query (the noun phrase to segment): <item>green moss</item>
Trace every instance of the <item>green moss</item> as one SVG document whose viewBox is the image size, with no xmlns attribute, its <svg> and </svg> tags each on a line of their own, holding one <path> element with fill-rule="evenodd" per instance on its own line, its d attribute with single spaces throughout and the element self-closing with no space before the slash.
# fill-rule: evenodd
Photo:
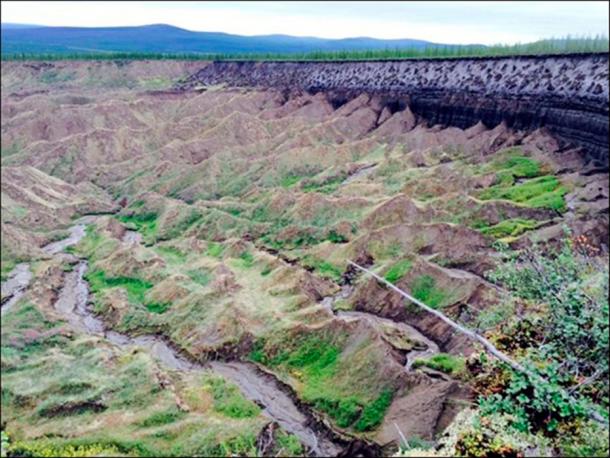
<svg viewBox="0 0 610 458">
<path fill-rule="evenodd" d="M 206 271 L 201 269 L 195 270 L 190 270 L 185 273 L 193 280 L 193 281 L 201 286 L 206 286 L 209 282 L 211 278 L 210 273 Z"/>
<path fill-rule="evenodd" d="M 496 170 L 501 171 L 505 174 L 509 174 L 518 178 L 532 178 L 540 175 L 541 171 L 541 164 L 535 160 L 526 156 L 516 155 L 503 160 L 497 161 L 492 165 Z"/>
<path fill-rule="evenodd" d="M 302 191 L 307 192 L 318 192 L 326 194 L 330 194 L 337 190 L 341 183 L 345 180 L 346 176 L 345 174 L 341 174 L 334 177 L 330 177 L 322 182 L 315 181 L 311 181 L 303 182 L 301 186 Z"/>
<path fill-rule="evenodd" d="M 446 296 L 445 292 L 435 287 L 436 283 L 435 279 L 427 275 L 424 275 L 414 280 L 411 288 L 411 292 L 414 297 L 432 308 L 438 308 L 443 301 L 445 300 Z"/>
<path fill-rule="evenodd" d="M 85 278 L 89 282 L 91 293 L 97 293 L 106 288 L 120 287 L 126 290 L 130 302 L 142 303 L 145 302 L 145 293 L 154 286 L 149 282 L 137 278 L 125 277 L 106 277 L 105 271 L 99 270 L 91 270 L 85 274 Z"/>
<path fill-rule="evenodd" d="M 204 378 L 204 390 L 208 391 L 212 396 L 214 400 L 214 410 L 231 418 L 247 418 L 257 416 L 260 412 L 260 408 L 252 402 L 244 398 L 240 391 L 235 385 L 227 383 L 224 378 L 217 376 L 209 375 Z"/>
<path fill-rule="evenodd" d="M 303 178 L 297 175 L 289 175 L 285 177 L 280 181 L 280 186 L 284 188 L 289 188 L 293 186 L 297 183 Z"/>
<path fill-rule="evenodd" d="M 260 341 L 255 344 L 250 356 L 252 360 L 290 374 L 299 379 L 302 399 L 311 404 L 317 409 L 327 414 L 340 427 L 353 427 L 358 431 L 370 430 L 380 423 L 392 397 L 392 392 L 379 387 L 370 394 L 365 394 L 363 390 L 352 385 L 346 389 L 345 382 L 337 383 L 345 372 L 349 363 L 340 361 L 340 348 L 330 338 L 323 335 L 297 336 L 287 344 L 283 344 L 271 353 L 266 352 L 267 345 Z M 370 403 L 369 400 L 371 395 L 376 396 Z"/>
<path fill-rule="evenodd" d="M 163 425 L 175 422 L 179 420 L 185 416 L 185 413 L 175 407 L 160 412 L 156 412 L 142 421 L 139 426 L 146 427 L 150 427 Z"/>
<path fill-rule="evenodd" d="M 451 375 L 457 375 L 465 371 L 465 363 L 463 358 L 444 353 L 439 353 L 428 359 L 416 359 L 413 364 L 414 368 L 425 366 L 438 370 Z"/>
<path fill-rule="evenodd" d="M 251 268 L 254 263 L 254 258 L 252 254 L 248 251 L 245 251 L 241 253 L 239 257 L 241 261 L 241 265 L 246 268 Z"/>
<path fill-rule="evenodd" d="M 271 273 L 273 269 L 271 265 L 266 265 L 261 272 L 261 276 L 267 276 Z"/>
<path fill-rule="evenodd" d="M 511 219 L 503 221 L 493 226 L 480 228 L 480 231 L 484 234 L 498 238 L 511 237 L 515 237 L 522 234 L 527 231 L 537 228 L 540 223 L 534 220 L 521 219 L 517 218 L 518 219 Z"/>
<path fill-rule="evenodd" d="M 282 456 L 289 457 L 300 456 L 304 456 L 305 452 L 301 443 L 297 437 L 282 430 L 279 430 L 276 434 L 276 443 L 274 456 Z"/>
<path fill-rule="evenodd" d="M 377 399 L 376 399 L 371 403 L 365 406 L 360 417 L 354 426 L 357 431 L 366 431 L 371 430 L 380 425 L 392 401 L 393 395 L 393 391 L 389 389 L 384 389 Z"/>
<path fill-rule="evenodd" d="M 303 258 L 302 262 L 304 266 L 312 268 L 321 276 L 330 279 L 334 281 L 339 281 L 343 273 L 341 269 L 333 264 L 327 261 L 308 255 Z"/>
<path fill-rule="evenodd" d="M 156 246 L 155 249 L 158 253 L 164 257 L 168 262 L 173 263 L 182 263 L 186 259 L 187 255 L 179 249 L 175 247 L 169 246 Z"/>
<path fill-rule="evenodd" d="M 532 179 L 520 184 L 508 186 L 504 184 L 500 184 L 489 188 L 482 191 L 479 196 L 482 200 L 499 199 L 508 200 L 537 208 L 547 208 L 561 212 L 565 211 L 565 205 L 564 196 L 568 191 L 560 182 L 556 177 L 547 175 Z"/>
<path fill-rule="evenodd" d="M 385 273 L 384 278 L 390 283 L 394 284 L 398 281 L 411 269 L 412 265 L 412 261 L 406 259 L 397 262 Z"/>
<path fill-rule="evenodd" d="M 345 243 L 348 241 L 346 237 L 341 234 L 338 233 L 334 230 L 330 230 L 327 239 L 328 240 L 333 243 Z"/>
<path fill-rule="evenodd" d="M 89 271 L 85 274 L 85 278 L 89 283 L 90 290 L 94 294 L 99 294 L 103 289 L 119 287 L 124 289 L 127 293 L 129 302 L 134 303 L 139 303 L 145 305 L 150 312 L 160 314 L 170 309 L 171 303 L 159 303 L 150 301 L 146 299 L 146 293 L 153 287 L 152 283 L 146 281 L 138 278 L 126 277 L 107 277 L 104 271 L 98 269 Z"/>
<path fill-rule="evenodd" d="M 141 233 L 144 238 L 149 241 L 153 241 L 156 237 L 157 229 L 157 221 L 158 215 L 154 212 L 143 212 L 145 213 L 118 216 L 120 221 L 126 224 L 132 225 L 137 231 Z"/>
<path fill-rule="evenodd" d="M 145 305 L 148 310 L 153 313 L 161 314 L 166 312 L 171 306 L 171 303 L 165 303 L 147 302 Z"/>
<path fill-rule="evenodd" d="M 206 255 L 217 258 L 221 258 L 224 250 L 224 246 L 220 243 L 211 241 L 208 244 Z"/>
</svg>

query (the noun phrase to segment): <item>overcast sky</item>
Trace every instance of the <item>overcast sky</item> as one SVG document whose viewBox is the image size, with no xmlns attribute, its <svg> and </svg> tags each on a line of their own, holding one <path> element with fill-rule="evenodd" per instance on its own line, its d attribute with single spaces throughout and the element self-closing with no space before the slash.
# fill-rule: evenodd
<svg viewBox="0 0 610 458">
<path fill-rule="evenodd" d="M 334 38 L 365 36 L 380 38 L 416 38 L 442 43 L 480 43 L 484 44 L 525 42 L 555 36 L 608 34 L 609 9 L 607 1 L 539 2 L 277 2 L 93 2 L 86 1 L 66 2 L 32 2 L 2 1 L 2 21 L 57 26 L 84 26 L 89 27 L 139 25 L 158 23 L 165 23 L 197 31 L 218 31 L 243 35 L 280 34 Z"/>
</svg>

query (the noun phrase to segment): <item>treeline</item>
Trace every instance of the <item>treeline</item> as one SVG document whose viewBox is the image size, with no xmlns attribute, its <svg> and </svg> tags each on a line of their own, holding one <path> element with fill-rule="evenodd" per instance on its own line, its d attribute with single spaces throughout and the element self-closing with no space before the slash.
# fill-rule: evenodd
<svg viewBox="0 0 610 458">
<path fill-rule="evenodd" d="M 316 51 L 301 53 L 172 53 L 137 52 L 48 53 L 3 53 L 1 57 L 2 61 L 15 60 L 219 60 L 292 61 L 296 60 L 317 61 L 358 60 L 388 60 L 418 58 L 445 58 L 488 57 L 522 55 L 570 54 L 579 53 L 609 53 L 609 39 L 604 36 L 577 38 L 569 37 L 544 40 L 530 43 L 509 45 L 500 44 L 488 46 L 478 45 L 437 45 L 420 48 L 410 48 L 354 51 Z"/>
</svg>

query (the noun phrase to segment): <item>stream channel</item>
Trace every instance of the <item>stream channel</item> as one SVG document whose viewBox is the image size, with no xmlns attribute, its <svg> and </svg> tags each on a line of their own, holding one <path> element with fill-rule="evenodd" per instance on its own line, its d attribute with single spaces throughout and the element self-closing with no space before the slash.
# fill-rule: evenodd
<svg viewBox="0 0 610 458">
<path fill-rule="evenodd" d="M 88 267 L 87 261 L 64 252 L 67 247 L 77 244 L 86 234 L 86 226 L 94 221 L 95 217 L 85 216 L 71 227 L 67 238 L 46 245 L 42 250 L 47 254 L 61 257 L 65 260 L 76 264 L 73 270 L 65 274 L 64 283 L 54 306 L 72 326 L 82 332 L 102 337 L 118 347 L 138 346 L 144 349 L 167 369 L 185 372 L 210 370 L 217 373 L 236 384 L 246 398 L 261 406 L 263 414 L 280 425 L 284 430 L 295 435 L 310 451 L 315 456 L 336 456 L 344 450 L 347 441 L 335 438 L 335 433 L 298 407 L 285 388 L 271 375 L 264 372 L 252 363 L 234 361 L 230 362 L 212 361 L 202 364 L 182 355 L 158 335 L 147 335 L 132 337 L 105 328 L 103 321 L 96 317 L 89 307 L 89 289 L 84 277 Z M 344 285 L 338 293 L 322 300 L 321 305 L 328 309 L 338 318 L 344 320 L 366 320 L 377 328 L 390 327 L 420 343 L 407 354 L 405 370 L 410 370 L 415 358 L 427 358 L 438 352 L 438 346 L 411 326 L 363 312 L 333 310 L 333 304 L 338 300 L 348 298 L 353 291 L 353 285 Z M 21 263 L 14 268 L 6 282 L 2 283 L 2 315 L 25 294 L 32 277 L 28 263 Z M 141 234 L 128 230 L 121 241 L 127 246 L 141 244 Z"/>
</svg>

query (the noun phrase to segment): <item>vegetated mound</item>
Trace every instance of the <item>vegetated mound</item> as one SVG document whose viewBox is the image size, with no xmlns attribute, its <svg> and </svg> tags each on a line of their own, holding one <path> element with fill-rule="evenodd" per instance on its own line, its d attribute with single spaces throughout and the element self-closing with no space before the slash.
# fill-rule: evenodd
<svg viewBox="0 0 610 458">
<path fill-rule="evenodd" d="M 305 409 L 341 436 L 393 452 L 402 432 L 410 440 L 435 438 L 451 421 L 465 400 L 471 402 L 475 373 L 466 370 L 466 362 L 476 359 L 476 347 L 432 315 L 424 314 L 385 287 L 348 269 L 348 259 L 363 264 L 437 309 L 471 327 L 502 323 L 504 309 L 529 308 L 488 279 L 489 272 L 503 259 L 498 243 L 521 249 L 538 240 L 559 244 L 568 229 L 602 253 L 607 253 L 608 221 L 608 173 L 577 145 L 566 146 L 550 129 L 499 121 L 490 127 L 471 111 L 462 125 L 447 127 L 414 108 L 416 101 L 365 90 L 316 92 L 200 84 L 191 91 L 154 91 L 142 80 L 186 78 L 193 68 L 191 63 L 131 62 L 10 63 L 2 68 L 2 142 L 3 265 L 38 257 L 33 251 L 16 252 L 19 246 L 38 248 L 79 214 L 115 212 L 96 219 L 74 251 L 88 260 L 87 278 L 94 310 L 115 332 L 161 335 L 192 360 L 247 359 L 277 377 Z M 36 279 L 29 297 L 35 310 L 48 311 L 68 266 L 55 258 L 36 265 Z M 162 428 L 153 436 L 138 433 L 144 447 L 175 452 L 211 451 L 194 446 L 218 440 L 199 436 L 197 444 L 188 442 L 190 415 L 182 423 Z M 61 416 L 45 417 L 47 423 L 32 430 L 34 407 L 10 400 L 9 431 L 28 430 L 35 441 L 61 428 Z M 221 401 L 201 395 L 199 382 L 175 373 L 177 390 L 194 411 L 208 414 Z M 250 434 L 223 444 L 228 452 L 249 454 Z M 114 420 L 100 411 L 89 414 L 105 420 L 91 427 L 95 434 L 109 434 Z M 150 402 L 149 394 L 136 392 L 118 423 L 129 425 L 129 406 Z M 484 328 L 501 340 L 501 326 Z M 240 426 L 231 422 L 227 427 L 234 437 Z M 260 64 L 262 78 L 268 76 L 268 64 Z M 252 415 L 252 428 L 263 428 Z M 94 433 L 78 430 L 81 439 Z M 40 222 L 43 233 L 31 231 Z"/>
</svg>

